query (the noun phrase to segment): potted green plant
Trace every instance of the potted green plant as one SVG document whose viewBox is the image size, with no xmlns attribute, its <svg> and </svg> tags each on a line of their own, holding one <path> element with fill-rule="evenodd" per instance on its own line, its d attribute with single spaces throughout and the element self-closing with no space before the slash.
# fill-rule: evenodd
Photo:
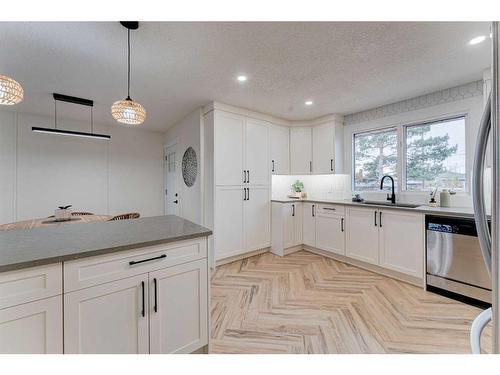
<svg viewBox="0 0 500 375">
<path fill-rule="evenodd" d="M 303 197 L 304 193 L 304 184 L 300 180 L 296 180 L 296 181 L 293 185 L 292 183 L 292 188 L 294 192 L 293 197 L 298 198 L 299 198 Z"/>
</svg>

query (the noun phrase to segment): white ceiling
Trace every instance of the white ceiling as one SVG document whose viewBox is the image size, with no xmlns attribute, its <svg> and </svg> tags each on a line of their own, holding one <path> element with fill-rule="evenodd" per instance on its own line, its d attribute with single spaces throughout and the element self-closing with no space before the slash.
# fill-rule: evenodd
<svg viewBox="0 0 500 375">
<path fill-rule="evenodd" d="M 453 22 L 381 23 L 357 22 L 305 23 L 275 22 L 264 23 L 148 22 L 132 33 L 132 78 L 131 97 L 146 106 L 148 116 L 144 128 L 164 130 L 196 108 L 214 100 L 259 111 L 291 120 L 306 120 L 333 113 L 347 114 L 479 79 L 490 61 L 490 40 L 472 47 L 466 43 L 476 35 L 489 35 L 489 24 L 485 22 Z M 52 23 L 22 23 L 2 22 L 0 26 L 0 74 L 8 75 L 22 83 L 25 90 L 25 101 L 19 105 L 21 111 L 53 115 L 52 92 L 95 99 L 95 121 L 115 124 L 109 111 L 111 103 L 126 96 L 126 31 L 118 22 Z M 244 72 L 249 78 L 245 84 L 238 83 L 235 76 Z M 315 102 L 310 108 L 303 105 L 307 98 Z"/>
</svg>

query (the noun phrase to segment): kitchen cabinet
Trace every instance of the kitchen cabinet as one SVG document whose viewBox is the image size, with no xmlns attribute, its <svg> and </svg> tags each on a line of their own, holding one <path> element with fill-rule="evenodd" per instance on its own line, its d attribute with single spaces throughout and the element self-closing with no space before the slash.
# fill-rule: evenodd
<svg viewBox="0 0 500 375">
<path fill-rule="evenodd" d="M 333 125 L 328 123 L 323 125 L 316 126 L 312 128 L 312 148 L 313 152 L 312 163 L 312 173 L 317 174 L 331 174 L 335 173 L 335 129 Z"/>
<path fill-rule="evenodd" d="M 150 284 L 150 352 L 156 354 L 183 353 L 190 353 L 204 346 L 208 340 L 208 286 L 206 259 L 188 263 L 152 272 L 149 276 Z"/>
<path fill-rule="evenodd" d="M 149 332 L 148 273 L 64 294 L 64 343 L 65 353 L 74 353 L 139 354 L 149 353 Z"/>
<path fill-rule="evenodd" d="M 223 112 L 217 112 L 215 116 L 217 126 L 215 128 L 215 149 L 217 153 L 215 160 L 215 175 L 216 185 L 238 185 L 243 183 L 246 179 L 244 161 L 244 146 L 245 124 L 245 117 L 234 114 Z"/>
<path fill-rule="evenodd" d="M 316 228 L 317 222 L 315 210 L 316 210 L 316 203 L 304 202 L 303 205 L 303 226 L 302 230 L 303 240 L 303 244 L 312 247 L 316 247 Z"/>
<path fill-rule="evenodd" d="M 290 166 L 292 175 L 311 174 L 312 170 L 313 155 L 312 154 L 312 127 L 292 127 L 290 130 Z"/>
<path fill-rule="evenodd" d="M 245 168 L 247 172 L 247 184 L 254 185 L 268 185 L 270 181 L 269 168 L 269 123 L 249 118 L 246 118 L 245 131 Z"/>
<path fill-rule="evenodd" d="M 281 256 L 285 255 L 287 249 L 304 244 L 303 243 L 302 231 L 303 221 L 303 208 L 301 202 L 287 203 L 273 202 L 272 207 L 272 228 L 271 251 L 276 254 Z"/>
<path fill-rule="evenodd" d="M 246 194 L 246 187 L 237 187 L 217 187 L 216 192 L 215 203 L 214 244 L 216 260 L 222 259 L 233 255 L 240 254 L 245 251 L 244 234 L 244 202 Z"/>
<path fill-rule="evenodd" d="M 271 165 L 271 170 L 272 174 L 281 175 L 285 175 L 290 173 L 289 164 L 290 152 L 289 143 L 290 135 L 290 131 L 288 127 L 276 125 L 272 125 L 270 128 L 270 143 Z"/>
<path fill-rule="evenodd" d="M 423 220 L 421 215 L 403 211 L 389 210 L 379 210 L 379 247 L 380 251 L 379 256 L 379 265 L 386 268 L 420 278 L 423 277 L 424 237 L 424 227 Z"/>
<path fill-rule="evenodd" d="M 355 207 L 346 207 L 346 256 L 373 264 L 378 264 L 378 255 L 379 251 L 378 238 L 378 211 L 375 209 Z"/>
<path fill-rule="evenodd" d="M 62 295 L 52 297 L 26 303 L 6 308 L 0 310 L 0 353 L 5 354 L 63 354 L 63 322 Z"/>
<path fill-rule="evenodd" d="M 265 248 L 270 246 L 270 196 L 268 186 L 256 186 L 254 187 L 247 187 L 247 193 L 246 200 L 244 200 L 244 225 L 245 247 L 245 251 L 251 251 Z"/>
<path fill-rule="evenodd" d="M 341 255 L 345 255 L 345 227 L 344 206 L 335 205 L 337 206 L 320 204 L 317 211 L 316 218 L 316 247 L 319 249 Z"/>
</svg>

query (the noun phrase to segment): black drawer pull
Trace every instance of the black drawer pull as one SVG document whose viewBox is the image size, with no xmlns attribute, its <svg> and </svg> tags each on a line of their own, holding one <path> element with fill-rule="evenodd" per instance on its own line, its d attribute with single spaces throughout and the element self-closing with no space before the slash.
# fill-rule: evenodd
<svg viewBox="0 0 500 375">
<path fill-rule="evenodd" d="M 327 210 L 336 211 L 336 208 L 327 207 L 323 207 L 324 210 Z"/>
<path fill-rule="evenodd" d="M 155 278 L 153 279 L 154 285 L 154 312 L 156 313 L 158 311 L 157 296 L 157 279 Z"/>
<path fill-rule="evenodd" d="M 142 294 L 142 309 L 141 314 L 143 318 L 145 315 L 145 285 L 144 281 L 141 282 Z"/>
<path fill-rule="evenodd" d="M 162 259 L 167 257 L 167 255 L 166 254 L 162 254 L 162 255 L 155 257 L 142 260 L 138 261 L 131 261 L 130 260 L 129 265 L 133 265 L 145 262 L 149 262 L 150 261 Z"/>
</svg>

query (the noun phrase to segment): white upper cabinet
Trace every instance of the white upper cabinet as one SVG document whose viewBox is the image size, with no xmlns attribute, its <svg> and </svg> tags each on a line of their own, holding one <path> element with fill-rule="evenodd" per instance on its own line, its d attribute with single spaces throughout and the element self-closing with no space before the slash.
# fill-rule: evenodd
<svg viewBox="0 0 500 375">
<path fill-rule="evenodd" d="M 291 173 L 292 175 L 301 174 L 312 174 L 312 127 L 292 127 L 290 130 L 290 155 Z"/>
<path fill-rule="evenodd" d="M 335 173 L 335 129 L 333 124 L 326 124 L 317 126 L 312 129 L 312 148 L 313 152 L 312 165 L 312 172 L 315 174 L 330 174 Z"/>
<path fill-rule="evenodd" d="M 215 115 L 215 155 L 215 175 L 216 185 L 235 185 L 242 184 L 244 180 L 244 146 L 245 124 L 245 117 L 229 113 L 218 111 Z"/>
<path fill-rule="evenodd" d="M 290 131 L 288 127 L 275 125 L 270 125 L 270 140 L 271 166 L 271 170 L 272 174 L 278 174 L 285 175 L 290 173 L 289 163 L 290 153 L 289 143 L 290 135 Z"/>
<path fill-rule="evenodd" d="M 245 128 L 245 167 L 247 175 L 247 183 L 253 185 L 268 185 L 270 177 L 269 172 L 269 123 L 249 118 L 247 118 Z"/>
<path fill-rule="evenodd" d="M 424 277 L 423 270 L 424 248 L 424 230 L 423 219 L 420 214 L 391 210 L 380 210 L 378 219 L 380 252 L 379 265 L 403 273 L 420 278 Z"/>
</svg>

